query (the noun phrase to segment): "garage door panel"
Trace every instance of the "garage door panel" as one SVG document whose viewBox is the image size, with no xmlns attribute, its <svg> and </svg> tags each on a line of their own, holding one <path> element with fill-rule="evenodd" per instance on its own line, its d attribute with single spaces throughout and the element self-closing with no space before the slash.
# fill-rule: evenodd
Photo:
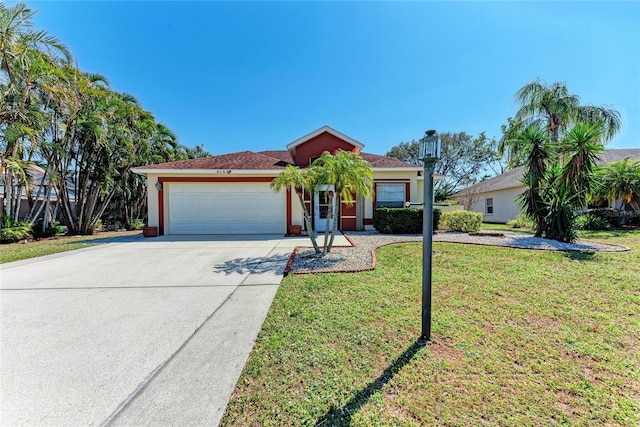
<svg viewBox="0 0 640 427">
<path fill-rule="evenodd" d="M 274 193 L 268 184 L 245 183 L 231 184 L 211 183 L 201 184 L 173 184 L 169 186 L 169 234 L 252 234 L 281 233 L 285 232 L 286 211 L 285 192 Z"/>
</svg>

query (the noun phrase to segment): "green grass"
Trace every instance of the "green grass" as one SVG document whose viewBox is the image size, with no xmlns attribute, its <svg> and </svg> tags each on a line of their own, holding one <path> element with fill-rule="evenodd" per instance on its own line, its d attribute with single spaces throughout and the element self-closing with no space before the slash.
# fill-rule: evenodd
<svg viewBox="0 0 640 427">
<path fill-rule="evenodd" d="M 26 243 L 20 243 L 4 244 L 0 245 L 0 264 L 15 261 L 37 257 L 83 248 L 97 244 L 90 241 L 99 239 L 140 234 L 140 231 L 125 231 L 123 232 L 102 232 L 97 234 L 86 236 L 76 236 L 62 237 L 29 241 Z"/>
<path fill-rule="evenodd" d="M 506 224 L 487 223 L 483 223 L 481 228 L 483 231 L 486 230 L 510 231 L 514 232 L 518 232 L 533 233 L 532 229 L 526 228 L 514 228 Z"/>
<path fill-rule="evenodd" d="M 382 426 L 463 426 L 476 425 L 509 426 L 568 425 L 573 426 L 640 425 L 640 231 L 583 233 L 583 237 L 628 246 L 632 251 L 615 253 L 577 254 L 434 242 L 433 311 L 433 340 L 424 347 L 415 341 L 420 332 L 421 244 L 409 243 L 386 246 L 377 250 L 377 270 L 351 274 L 292 275 L 284 279 L 227 409 L 221 425 L 256 426 L 333 425 Z"/>
</svg>

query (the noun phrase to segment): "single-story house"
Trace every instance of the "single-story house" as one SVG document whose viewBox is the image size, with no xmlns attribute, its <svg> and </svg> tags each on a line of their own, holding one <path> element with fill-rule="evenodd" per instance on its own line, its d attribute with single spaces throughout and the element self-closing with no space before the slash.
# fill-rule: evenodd
<svg viewBox="0 0 640 427">
<path fill-rule="evenodd" d="M 350 205 L 338 200 L 335 210 L 339 229 L 343 231 L 372 229 L 375 207 L 402 207 L 408 203 L 421 205 L 423 192 L 422 166 L 408 164 L 394 158 L 362 152 L 364 144 L 328 126 L 324 126 L 287 144 L 285 150 L 243 151 L 214 156 L 132 168 L 133 172 L 147 176 L 148 184 L 148 226 L 158 226 L 158 234 L 287 234 L 290 225 L 304 225 L 302 209 L 294 190 L 275 192 L 270 188 L 270 183 L 288 164 L 306 168 L 325 151 L 333 153 L 340 149 L 358 153 L 371 164 L 374 176 L 374 195 L 370 200 L 359 196 L 355 204 Z M 312 216 L 314 231 L 324 231 L 328 208 L 327 188 L 320 188 L 312 194 L 304 193 L 304 200 Z"/>
<path fill-rule="evenodd" d="M 57 203 L 57 191 L 55 187 L 51 185 L 49 176 L 42 167 L 35 164 L 30 164 L 29 169 L 31 177 L 30 185 L 31 191 L 31 201 L 27 195 L 26 188 L 22 187 L 18 217 L 22 219 L 26 218 L 31 210 L 31 204 L 35 201 L 39 204 L 45 202 L 45 198 L 47 194 L 47 189 L 51 186 L 50 200 L 52 207 L 52 211 L 58 212 L 58 219 L 61 219 L 61 213 L 55 207 Z M 3 169 L 0 161 L 0 206 L 7 206 L 4 198 L 6 194 Z M 69 195 L 73 205 L 75 202 L 75 184 L 73 180 L 69 178 L 67 182 L 67 188 L 69 188 Z"/>
<path fill-rule="evenodd" d="M 521 181 L 524 175 L 524 167 L 518 167 L 497 176 L 481 182 L 455 193 L 452 198 L 473 211 L 483 213 L 485 222 L 504 223 L 516 218 L 520 210 L 516 199 L 526 188 Z M 635 161 L 640 160 L 640 149 L 608 149 L 599 155 L 599 166 L 617 162 L 627 158 Z M 614 207 L 619 207 L 619 200 Z"/>
</svg>

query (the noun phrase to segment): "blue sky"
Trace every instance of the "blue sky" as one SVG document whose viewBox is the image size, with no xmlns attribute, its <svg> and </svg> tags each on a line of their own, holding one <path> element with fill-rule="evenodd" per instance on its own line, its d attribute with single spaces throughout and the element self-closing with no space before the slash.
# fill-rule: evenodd
<svg viewBox="0 0 640 427">
<path fill-rule="evenodd" d="M 513 94 L 527 82 L 539 78 L 549 83 L 562 80 L 586 104 L 608 105 L 620 111 L 624 123 L 621 132 L 608 146 L 614 148 L 640 148 L 640 2 L 457 2 L 167 2 L 163 1 L 113 2 L 32 1 L 26 4 L 39 12 L 34 16 L 37 29 L 44 29 L 68 46 L 75 56 L 80 69 L 105 75 L 115 90 L 132 94 L 157 118 L 175 131 L 183 145 L 203 144 L 213 155 L 245 150 L 284 149 L 286 144 L 326 124 L 364 143 L 366 152 L 383 154 L 399 142 L 420 138 L 427 128 L 500 137 L 500 126 L 517 110 Z"/>
</svg>

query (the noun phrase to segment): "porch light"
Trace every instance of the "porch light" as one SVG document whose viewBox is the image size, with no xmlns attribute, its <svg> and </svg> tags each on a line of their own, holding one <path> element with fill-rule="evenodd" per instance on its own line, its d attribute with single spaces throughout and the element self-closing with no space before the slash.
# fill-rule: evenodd
<svg viewBox="0 0 640 427">
<path fill-rule="evenodd" d="M 434 199 L 433 176 L 436 163 L 440 156 L 440 143 L 439 138 L 435 130 L 427 130 L 421 141 L 419 155 L 424 164 L 423 203 L 423 249 L 422 294 L 422 326 L 421 339 L 426 341 L 430 340 L 431 335 L 432 289 L 432 259 L 433 219 L 433 205 Z"/>
<path fill-rule="evenodd" d="M 163 187 L 162 181 L 161 183 L 159 180 L 155 183 L 155 188 L 156 188 L 158 192 L 162 191 Z"/>
<path fill-rule="evenodd" d="M 435 130 L 429 130 L 425 132 L 425 136 L 421 139 L 419 147 L 419 159 L 425 162 L 429 161 L 433 162 L 437 161 L 440 157 L 440 153 L 441 147 L 439 138 Z"/>
</svg>

